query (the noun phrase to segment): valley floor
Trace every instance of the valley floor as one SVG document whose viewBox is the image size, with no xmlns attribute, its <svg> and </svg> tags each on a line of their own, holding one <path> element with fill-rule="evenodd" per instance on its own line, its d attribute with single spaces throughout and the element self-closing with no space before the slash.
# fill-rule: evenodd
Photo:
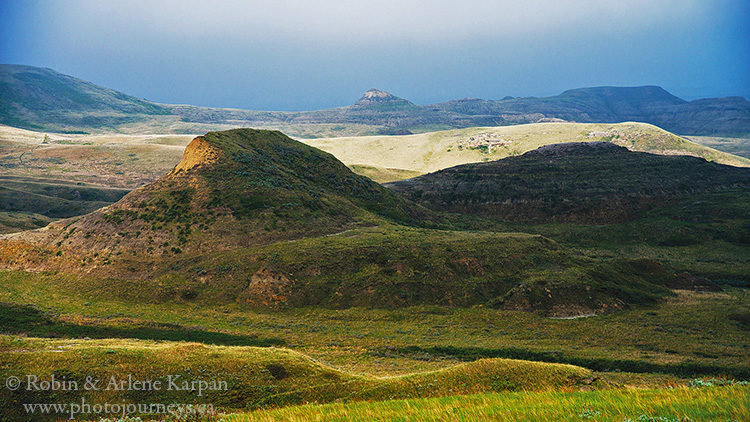
<svg viewBox="0 0 750 422">
<path fill-rule="evenodd" d="M 706 376 L 750 374 L 750 338 L 747 334 L 747 318 L 750 311 L 750 298 L 742 288 L 728 288 L 722 293 L 678 291 L 677 295 L 660 304 L 586 318 L 566 320 L 546 318 L 529 312 L 498 310 L 484 307 L 458 308 L 423 306 L 395 309 L 332 309 L 316 307 L 261 312 L 244 309 L 238 305 L 215 305 L 185 302 L 137 303 L 101 299 L 96 292 L 82 294 L 85 281 L 69 276 L 3 270 L 0 274 L 1 331 L 39 337 L 131 338 L 194 341 L 230 345 L 282 345 L 349 372 L 388 376 L 441 368 L 467 360 L 498 357 L 542 360 L 588 366 L 596 370 L 616 370 L 625 372 L 658 373 L 672 381 L 675 376 L 692 376 L 690 369 L 683 371 L 681 365 L 696 365 Z M 640 377 L 634 385 L 655 385 L 654 381 Z M 646 363 L 660 367 L 645 367 Z"/>
</svg>

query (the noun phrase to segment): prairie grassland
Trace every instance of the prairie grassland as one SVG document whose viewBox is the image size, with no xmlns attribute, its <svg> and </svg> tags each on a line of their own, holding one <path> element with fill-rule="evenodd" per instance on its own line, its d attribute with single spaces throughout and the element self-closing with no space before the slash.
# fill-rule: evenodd
<svg viewBox="0 0 750 422">
<path fill-rule="evenodd" d="M 660 304 L 592 317 L 566 320 L 545 318 L 532 313 L 500 310 L 482 307 L 458 308 L 423 306 L 398 309 L 327 309 L 316 307 L 259 312 L 245 309 L 239 304 L 192 303 L 184 300 L 163 302 L 106 300 L 96 291 L 83 295 L 93 281 L 66 275 L 3 271 L 0 275 L 0 303 L 31 306 L 23 309 L 3 306 L 2 332 L 42 337 L 83 338 L 120 337 L 194 341 L 238 345 L 280 344 L 346 371 L 379 375 L 393 375 L 442 368 L 464 360 L 491 354 L 502 356 L 506 352 L 550 353 L 561 360 L 588 359 L 605 369 L 625 371 L 642 363 L 667 365 L 698 364 L 747 370 L 750 339 L 747 335 L 747 317 L 750 313 L 750 298 L 742 288 L 728 288 L 725 293 L 682 292 Z M 458 348 L 452 354 L 432 348 L 446 346 Z M 636 379 L 634 385 L 655 385 L 648 379 Z M 617 359 L 636 363 L 617 367 Z"/>
<path fill-rule="evenodd" d="M 289 421 L 404 421 L 470 421 L 481 420 L 526 421 L 610 421 L 624 422 L 737 421 L 745 421 L 750 413 L 750 385 L 721 387 L 632 390 L 612 390 L 581 392 L 518 392 L 479 394 L 469 396 L 365 402 L 296 406 L 270 410 L 260 410 L 230 417 L 228 421 L 245 422 L 284 420 Z"/>
<path fill-rule="evenodd" d="M 639 123 L 598 124 L 557 123 L 540 123 L 511 126 L 466 128 L 399 136 L 384 135 L 324 138 L 308 138 L 312 133 L 295 131 L 299 141 L 331 153 L 358 173 L 370 177 L 379 182 L 399 180 L 461 164 L 499 159 L 518 154 L 552 143 L 579 141 L 610 141 L 634 150 L 665 154 L 679 154 L 699 156 L 711 161 L 738 166 L 750 166 L 750 160 L 694 143 L 651 125 Z M 48 133 L 48 144 L 43 144 L 45 133 L 31 131 L 0 125 L 0 166 L 10 175 L 45 177 L 63 177 L 67 180 L 134 188 L 154 180 L 171 169 L 181 158 L 183 149 L 195 135 L 60 134 Z M 493 146 L 473 144 L 471 138 L 501 141 Z M 188 133 L 203 133 L 217 128 L 197 127 Z M 335 136 L 346 134 L 337 131 Z M 331 126 L 330 130 L 342 129 Z"/>
<path fill-rule="evenodd" d="M 352 374 L 335 369 L 289 349 L 205 345 L 194 343 L 155 342 L 132 340 L 55 340 L 0 336 L 0 377 L 15 377 L 27 383 L 27 388 L 0 390 L 0 406 L 7 412 L 24 413 L 19 403 L 32 403 L 50 400 L 78 402 L 83 396 L 90 403 L 138 402 L 144 400 L 160 403 L 209 403 L 226 410 L 283 406 L 313 402 L 322 403 L 344 400 L 383 400 L 401 398 L 416 398 L 471 394 L 496 391 L 575 391 L 582 387 L 594 388 L 597 384 L 592 372 L 575 366 L 502 359 L 484 359 L 434 371 L 384 378 Z M 82 385 L 88 379 L 104 380 L 101 388 L 88 390 L 76 388 L 51 392 L 34 390 L 28 375 L 40 380 L 74 381 Z M 117 382 L 130 379 L 161 382 L 165 387 L 156 389 L 105 388 L 113 378 Z M 207 383 L 197 395 L 193 386 L 202 381 Z M 169 388 L 184 383 L 192 387 L 183 389 Z M 211 388 L 219 382 L 225 382 L 225 387 Z"/>
<path fill-rule="evenodd" d="M 695 136 L 691 135 L 685 137 L 695 143 L 728 153 L 747 158 L 750 158 L 750 138 L 719 137 L 703 136 Z"/>
<path fill-rule="evenodd" d="M 391 136 L 367 136 L 340 138 L 299 139 L 307 144 L 331 153 L 347 165 L 361 165 L 409 170 L 425 173 L 467 163 L 496 160 L 514 155 L 519 155 L 544 145 L 566 142 L 609 141 L 633 150 L 668 155 L 693 155 L 724 164 L 739 166 L 750 166 L 750 160 L 694 143 L 649 124 L 639 123 L 597 124 L 567 123 L 538 123 L 496 127 L 479 127 L 448 130 L 411 135 Z M 493 145 L 485 145 L 477 140 L 487 138 L 498 142 Z"/>
</svg>

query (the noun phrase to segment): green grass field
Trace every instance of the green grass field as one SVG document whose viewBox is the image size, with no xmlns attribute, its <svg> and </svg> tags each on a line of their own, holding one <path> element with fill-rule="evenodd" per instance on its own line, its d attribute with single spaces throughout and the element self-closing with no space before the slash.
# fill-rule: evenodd
<svg viewBox="0 0 750 422">
<path fill-rule="evenodd" d="M 295 421 L 465 421 L 485 420 L 540 421 L 609 421 L 626 422 L 743 421 L 750 413 L 750 386 L 683 388 L 660 390 L 616 390 L 587 392 L 497 393 L 425 399 L 395 400 L 391 401 L 298 406 L 274 410 L 262 410 L 228 418 L 229 421 L 272 421 L 276 420 Z"/>
<path fill-rule="evenodd" d="M 311 307 L 271 311 L 252 311 L 239 304 L 201 304 L 179 299 L 158 303 L 147 300 L 136 302 L 106 299 L 94 288 L 85 293 L 87 280 L 70 276 L 6 271 L 0 273 L 0 302 L 17 305 L 2 307 L 2 331 L 39 337 L 100 338 L 118 337 L 169 340 L 199 340 L 208 343 L 231 345 L 282 345 L 350 372 L 389 375 L 442 368 L 462 361 L 486 357 L 519 357 L 585 363 L 599 370 L 611 370 L 652 372 L 653 368 L 644 365 L 663 365 L 656 369 L 669 376 L 680 375 L 680 368 L 696 368 L 705 373 L 682 372 L 683 377 L 703 375 L 721 376 L 748 370 L 747 316 L 750 311 L 750 299 L 741 288 L 729 288 L 723 293 L 700 293 L 682 292 L 662 303 L 594 317 L 573 319 L 553 319 L 526 312 L 498 310 L 484 307 L 458 308 L 425 306 L 396 309 L 330 309 Z M 434 348 L 446 346 L 456 348 L 448 351 Z"/>
<path fill-rule="evenodd" d="M 596 380 L 591 371 L 575 366 L 502 359 L 484 359 L 437 370 L 393 377 L 377 377 L 343 372 L 287 349 L 226 346 L 210 346 L 194 343 L 153 342 L 129 340 L 44 340 L 0 335 L 0 355 L 4 364 L 0 369 L 0 377 L 26 379 L 25 387 L 14 391 L 6 388 L 0 391 L 0 401 L 6 418 L 9 414 L 25 415 L 21 404 L 46 400 L 75 401 L 85 398 L 90 403 L 149 401 L 159 403 L 209 403 L 228 411 L 232 410 L 274 407 L 314 402 L 374 400 L 434 397 L 485 392 L 522 390 L 530 391 L 569 390 L 595 385 Z M 25 375 L 33 374 L 39 379 L 53 379 L 83 383 L 88 378 L 104 380 L 117 379 L 160 380 L 168 386 L 171 379 L 179 379 L 191 386 L 188 390 L 160 388 L 142 391 L 110 388 L 46 392 L 30 391 L 34 384 Z M 206 384 L 196 398 L 193 383 L 202 381 Z M 225 387 L 210 387 L 221 382 L 227 383 Z"/>
</svg>

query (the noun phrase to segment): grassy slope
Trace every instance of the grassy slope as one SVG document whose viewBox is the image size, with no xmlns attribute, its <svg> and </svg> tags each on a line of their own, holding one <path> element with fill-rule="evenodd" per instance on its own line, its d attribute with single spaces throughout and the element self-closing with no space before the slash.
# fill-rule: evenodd
<svg viewBox="0 0 750 422">
<path fill-rule="evenodd" d="M 548 144 L 575 141 L 597 141 L 608 140 L 636 151 L 645 151 L 660 154 L 679 154 L 699 156 L 711 161 L 738 166 L 750 166 L 750 160 L 718 151 L 690 142 L 651 125 L 640 123 L 597 124 L 561 123 L 539 123 L 513 126 L 459 129 L 403 136 L 374 136 L 350 138 L 334 138 L 303 140 L 304 142 L 333 154 L 347 165 L 362 165 L 394 168 L 422 172 L 431 172 L 460 164 L 493 160 L 520 154 Z M 495 147 L 490 151 L 458 146 L 481 135 L 505 141 L 506 145 Z"/>
<path fill-rule="evenodd" d="M 16 212 L 0 212 L 0 234 L 16 232 L 26 230 L 31 230 L 43 227 L 55 220 L 46 216 L 36 213 Z"/>
<path fill-rule="evenodd" d="M 687 157 L 665 157 L 633 153 L 616 148 L 600 149 L 579 147 L 574 151 L 559 155 L 534 153 L 490 163 L 470 164 L 393 184 L 414 200 L 435 208 L 471 214 L 456 216 L 456 225 L 469 229 L 539 233 L 597 259 L 627 258 L 656 260 L 679 272 L 698 274 L 718 282 L 725 281 L 747 284 L 750 265 L 748 250 L 749 228 L 746 217 L 750 209 L 747 197 L 748 169 L 721 166 Z"/>
<path fill-rule="evenodd" d="M 62 180 L 41 179 L 26 177 L 0 176 L 0 211 L 11 212 L 36 213 L 52 218 L 64 218 L 88 213 L 117 201 L 127 194 L 128 190 L 111 188 L 103 186 L 87 185 L 80 183 L 72 183 Z"/>
<path fill-rule="evenodd" d="M 486 163 L 474 163 L 453 167 L 408 180 L 395 182 L 387 186 L 410 199 L 433 209 L 485 216 L 510 221 L 614 222 L 631 220 L 641 211 L 666 202 L 683 201 L 688 196 L 734 189 L 741 190 L 750 188 L 750 169 L 714 164 L 693 157 L 677 156 L 662 156 L 648 153 L 634 152 L 610 143 L 568 143 L 542 148 L 522 155 Z"/>
<path fill-rule="evenodd" d="M 531 352 L 527 356 L 548 354 L 559 359 L 590 359 L 612 370 L 632 371 L 637 365 L 619 365 L 612 361 L 617 360 L 672 366 L 695 364 L 731 368 L 696 373 L 718 375 L 750 370 L 747 365 L 750 342 L 747 333 L 750 298 L 740 289 L 728 289 L 726 293 L 681 293 L 659 304 L 593 317 L 568 320 L 545 318 L 532 313 L 490 309 L 485 307 L 453 308 L 426 306 L 392 309 L 351 308 L 338 310 L 315 307 L 295 308 L 272 312 L 250 310 L 238 304 L 206 304 L 180 298 L 164 302 L 133 303 L 129 300 L 118 300 L 92 284 L 92 280 L 66 275 L 2 271 L 0 275 L 0 302 L 31 305 L 41 310 L 43 315 L 29 307 L 2 306 L 0 312 L 3 316 L 0 331 L 34 336 L 85 337 L 122 337 L 195 341 L 231 345 L 283 344 L 316 358 L 351 371 L 393 375 L 443 367 L 453 362 L 485 356 L 511 356 L 502 352 L 511 349 Z M 451 346 L 459 349 L 448 353 L 430 348 Z M 415 346 L 423 348 L 423 352 L 411 350 Z M 161 287 L 170 288 L 162 279 Z"/>
<path fill-rule="evenodd" d="M 0 168 L 5 176 L 11 176 L 17 178 L 47 178 L 67 181 L 73 183 L 84 183 L 111 187 L 132 189 L 154 180 L 166 173 L 179 161 L 187 144 L 195 136 L 157 135 L 130 136 L 126 135 L 75 135 L 48 133 L 49 139 L 48 144 L 43 143 L 45 133 L 29 131 L 0 125 Z"/>
<path fill-rule="evenodd" d="M 693 389 L 647 390 L 623 390 L 563 393 L 559 392 L 535 393 L 501 393 L 442 398 L 320 405 L 306 405 L 274 410 L 263 410 L 232 417 L 229 421 L 268 421 L 279 420 L 296 421 L 315 420 L 338 421 L 364 420 L 375 421 L 403 420 L 418 421 L 463 421 L 486 420 L 540 421 L 544 420 L 565 421 L 634 421 L 659 422 L 741 420 L 750 414 L 750 386 L 734 386 Z"/>
<path fill-rule="evenodd" d="M 0 68 L 0 119 L 2 123 L 33 128 L 44 126 L 58 130 L 78 130 L 89 127 L 110 127 L 141 120 L 150 115 L 165 115 L 170 113 L 165 107 L 112 90 L 100 87 L 82 80 L 58 73 L 50 69 L 16 65 L 2 64 Z"/>
<path fill-rule="evenodd" d="M 729 191 L 705 195 L 694 195 L 677 204 L 653 208 L 636 220 L 624 223 L 599 225 L 550 223 L 530 224 L 501 224 L 491 221 L 484 221 L 483 227 L 494 226 L 496 230 L 514 230 L 542 234 L 592 257 L 601 259 L 622 258 L 656 260 L 678 272 L 685 272 L 701 275 L 717 282 L 747 286 L 750 281 L 750 255 L 748 251 L 748 228 L 746 215 L 750 212 L 750 205 L 743 191 Z"/>
<path fill-rule="evenodd" d="M 496 391 L 519 390 L 574 390 L 594 382 L 591 371 L 572 366 L 500 359 L 481 360 L 434 371 L 395 377 L 379 378 L 342 372 L 288 349 L 218 346 L 209 346 L 193 343 L 159 343 L 129 340 L 53 340 L 0 336 L 0 355 L 4 364 L 0 368 L 3 378 L 35 374 L 41 379 L 47 379 L 55 373 L 58 379 L 76 380 L 82 384 L 86 376 L 108 381 L 112 376 L 119 379 L 160 380 L 166 384 L 168 375 L 180 376 L 181 380 L 226 381 L 227 390 L 205 391 L 200 398 L 192 391 L 166 391 L 166 387 L 156 391 L 103 391 L 55 393 L 1 390 L 0 401 L 7 417 L 9 411 L 19 411 L 17 403 L 52 400 L 77 402 L 83 394 L 89 402 L 163 402 L 191 403 L 197 401 L 229 409 L 251 408 L 343 400 L 379 400 L 391 398 L 428 397 Z"/>
<path fill-rule="evenodd" d="M 384 183 L 397 180 L 401 180 L 419 176 L 423 174 L 423 173 L 416 171 L 399 169 L 378 167 L 354 164 L 349 166 L 354 173 L 367 177 L 378 183 Z"/>
<path fill-rule="evenodd" d="M 432 213 L 401 198 L 371 180 L 353 173 L 331 155 L 293 140 L 276 131 L 239 129 L 222 132 L 211 132 L 195 139 L 185 153 L 184 165 L 153 183 L 131 192 L 116 204 L 77 219 L 54 224 L 44 233 L 28 233 L 21 236 L 44 236 L 40 242 L 48 246 L 67 247 L 71 253 L 122 252 L 147 256 L 174 255 L 184 252 L 204 252 L 332 233 L 364 225 L 371 225 L 390 220 L 410 224 L 427 224 L 437 219 Z"/>
<path fill-rule="evenodd" d="M 674 276 L 666 270 L 623 261 L 606 262 L 580 257 L 566 251 L 547 238 L 519 233 L 461 232 L 383 226 L 372 228 L 351 230 L 338 234 L 205 254 L 184 253 L 157 260 L 135 256 L 108 254 L 85 255 L 59 246 L 41 252 L 37 258 L 25 261 L 26 249 L 9 242 L 3 245 L 5 265 L 12 266 L 58 268 L 77 273 L 88 273 L 74 289 L 79 293 L 92 292 L 102 296 L 138 302 L 161 302 L 185 299 L 202 303 L 238 303 L 247 308 L 277 308 L 316 305 L 335 308 L 358 306 L 401 307 L 422 304 L 453 306 L 479 305 L 534 311 L 549 315 L 566 316 L 622 309 L 629 306 L 654 304 L 672 293 L 665 287 Z"/>
</svg>

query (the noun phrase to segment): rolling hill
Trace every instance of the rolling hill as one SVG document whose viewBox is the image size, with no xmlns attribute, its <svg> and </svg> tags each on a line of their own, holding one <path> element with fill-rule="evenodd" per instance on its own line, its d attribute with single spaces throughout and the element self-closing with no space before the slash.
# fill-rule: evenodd
<svg viewBox="0 0 750 422">
<path fill-rule="evenodd" d="M 170 114 L 169 110 L 162 106 L 59 73 L 50 69 L 16 65 L 1 65 L 0 70 L 0 120 L 5 124 L 31 129 L 55 128 L 59 131 L 93 127 L 104 128 L 112 127 L 144 119 L 149 116 Z"/>
<path fill-rule="evenodd" d="M 481 126 L 499 126 L 561 120 L 579 122 L 610 123 L 632 121 L 651 123 L 673 132 L 685 135 L 745 135 L 750 133 L 750 102 L 740 97 L 704 99 L 687 102 L 656 86 L 628 87 L 596 87 L 570 90 L 553 97 L 504 98 L 500 100 L 464 99 L 429 105 L 417 105 L 386 92 L 374 89 L 368 91 L 353 105 L 326 110 L 291 112 L 258 111 L 179 105 L 158 104 L 139 99 L 46 69 L 15 65 L 0 65 L 0 123 L 26 128 L 53 131 L 113 131 L 147 133 L 192 133 L 243 126 L 249 126 L 281 129 L 294 136 L 308 137 L 386 134 L 403 134 L 441 129 Z"/>
<path fill-rule="evenodd" d="M 711 286 L 710 282 L 745 287 L 750 281 L 750 227 L 746 221 L 750 209 L 750 169 L 720 165 L 695 157 L 657 155 L 631 151 L 610 142 L 550 144 L 521 155 L 490 162 L 460 165 L 411 179 L 390 183 L 385 185 L 420 204 L 439 212 L 451 212 L 453 224 L 464 229 L 523 232 L 540 234 L 593 258 L 609 257 L 662 263 L 683 280 L 670 286 Z"/>
<path fill-rule="evenodd" d="M 0 242 L 0 258 L 5 268 L 51 269 L 78 274 L 86 280 L 79 291 L 96 290 L 131 302 L 184 300 L 214 303 L 240 303 L 248 307 L 268 308 L 320 305 L 337 308 L 356 306 L 399 307 L 423 304 L 466 306 L 478 304 L 537 311 L 552 315 L 564 315 L 615 310 L 629 305 L 655 303 L 668 294 L 672 273 L 626 262 L 605 262 L 579 257 L 549 239 L 537 235 L 449 230 L 453 228 L 440 213 L 432 212 L 349 170 L 333 156 L 293 140 L 276 131 L 237 129 L 198 136 L 187 146 L 182 161 L 161 179 L 131 192 L 116 203 L 83 216 L 57 221 L 42 229 L 6 235 Z"/>
<path fill-rule="evenodd" d="M 0 391 L 0 403 L 3 407 L 3 420 L 59 420 L 60 414 L 28 416 L 21 403 L 54 400 L 80 402 L 82 398 L 92 405 L 106 403 L 126 403 L 147 398 L 153 402 L 174 403 L 209 403 L 219 409 L 230 410 L 268 408 L 311 402 L 321 403 L 346 400 L 380 400 L 392 398 L 431 397 L 499 391 L 545 391 L 556 389 L 570 391 L 602 385 L 590 370 L 570 365 L 503 359 L 487 359 L 455 365 L 444 369 L 394 377 L 376 377 L 349 373 L 318 362 L 298 352 L 287 349 L 207 345 L 187 342 L 158 342 L 131 340 L 80 340 L 16 339 L 0 334 L 0 356 L 6 364 L 0 370 L 2 377 L 19 376 L 25 371 L 36 374 L 39 379 L 55 378 L 84 384 L 84 375 L 103 380 L 128 380 L 129 375 L 132 379 L 156 381 L 169 386 L 170 375 L 175 386 L 203 381 L 201 394 L 196 394 L 197 388 L 154 388 L 146 390 L 108 388 L 53 392 L 22 388 L 17 391 L 5 388 Z M 223 389 L 219 382 L 227 383 Z"/>
<path fill-rule="evenodd" d="M 637 151 L 663 155 L 686 155 L 699 157 L 722 164 L 746 167 L 750 166 L 750 160 L 700 145 L 651 125 L 642 123 L 599 124 L 581 123 L 557 123 L 553 122 L 494 127 L 481 127 L 447 130 L 412 135 L 347 137 L 312 139 L 303 139 L 302 142 L 331 153 L 344 163 L 354 168 L 361 168 L 369 176 L 385 181 L 392 181 L 415 176 L 412 172 L 427 173 L 462 164 L 496 160 L 522 154 L 545 145 L 567 142 L 607 141 Z"/>
<path fill-rule="evenodd" d="M 391 183 L 387 186 L 413 200 L 435 210 L 481 215 L 512 221 L 616 222 L 630 220 L 641 214 L 644 210 L 699 194 L 735 190 L 746 193 L 750 187 L 750 169 L 725 166 L 707 162 L 701 158 L 678 156 L 662 156 L 632 151 L 608 142 L 589 142 L 546 145 L 517 157 L 511 157 L 491 162 L 461 165 L 411 179 Z"/>
<path fill-rule="evenodd" d="M 386 189 L 366 178 L 353 173 L 331 155 L 295 141 L 276 131 L 237 129 L 221 132 L 212 132 L 194 139 L 187 147 L 181 161 L 166 175 L 154 182 L 131 192 L 114 204 L 72 221 L 63 220 L 34 235 L 44 238 L 47 243 L 63 242 L 71 248 L 119 252 L 136 250 L 158 255 L 186 252 L 203 252 L 332 233 L 360 226 L 376 224 L 384 219 L 414 223 L 436 219 L 428 211 L 403 200 Z"/>
</svg>

